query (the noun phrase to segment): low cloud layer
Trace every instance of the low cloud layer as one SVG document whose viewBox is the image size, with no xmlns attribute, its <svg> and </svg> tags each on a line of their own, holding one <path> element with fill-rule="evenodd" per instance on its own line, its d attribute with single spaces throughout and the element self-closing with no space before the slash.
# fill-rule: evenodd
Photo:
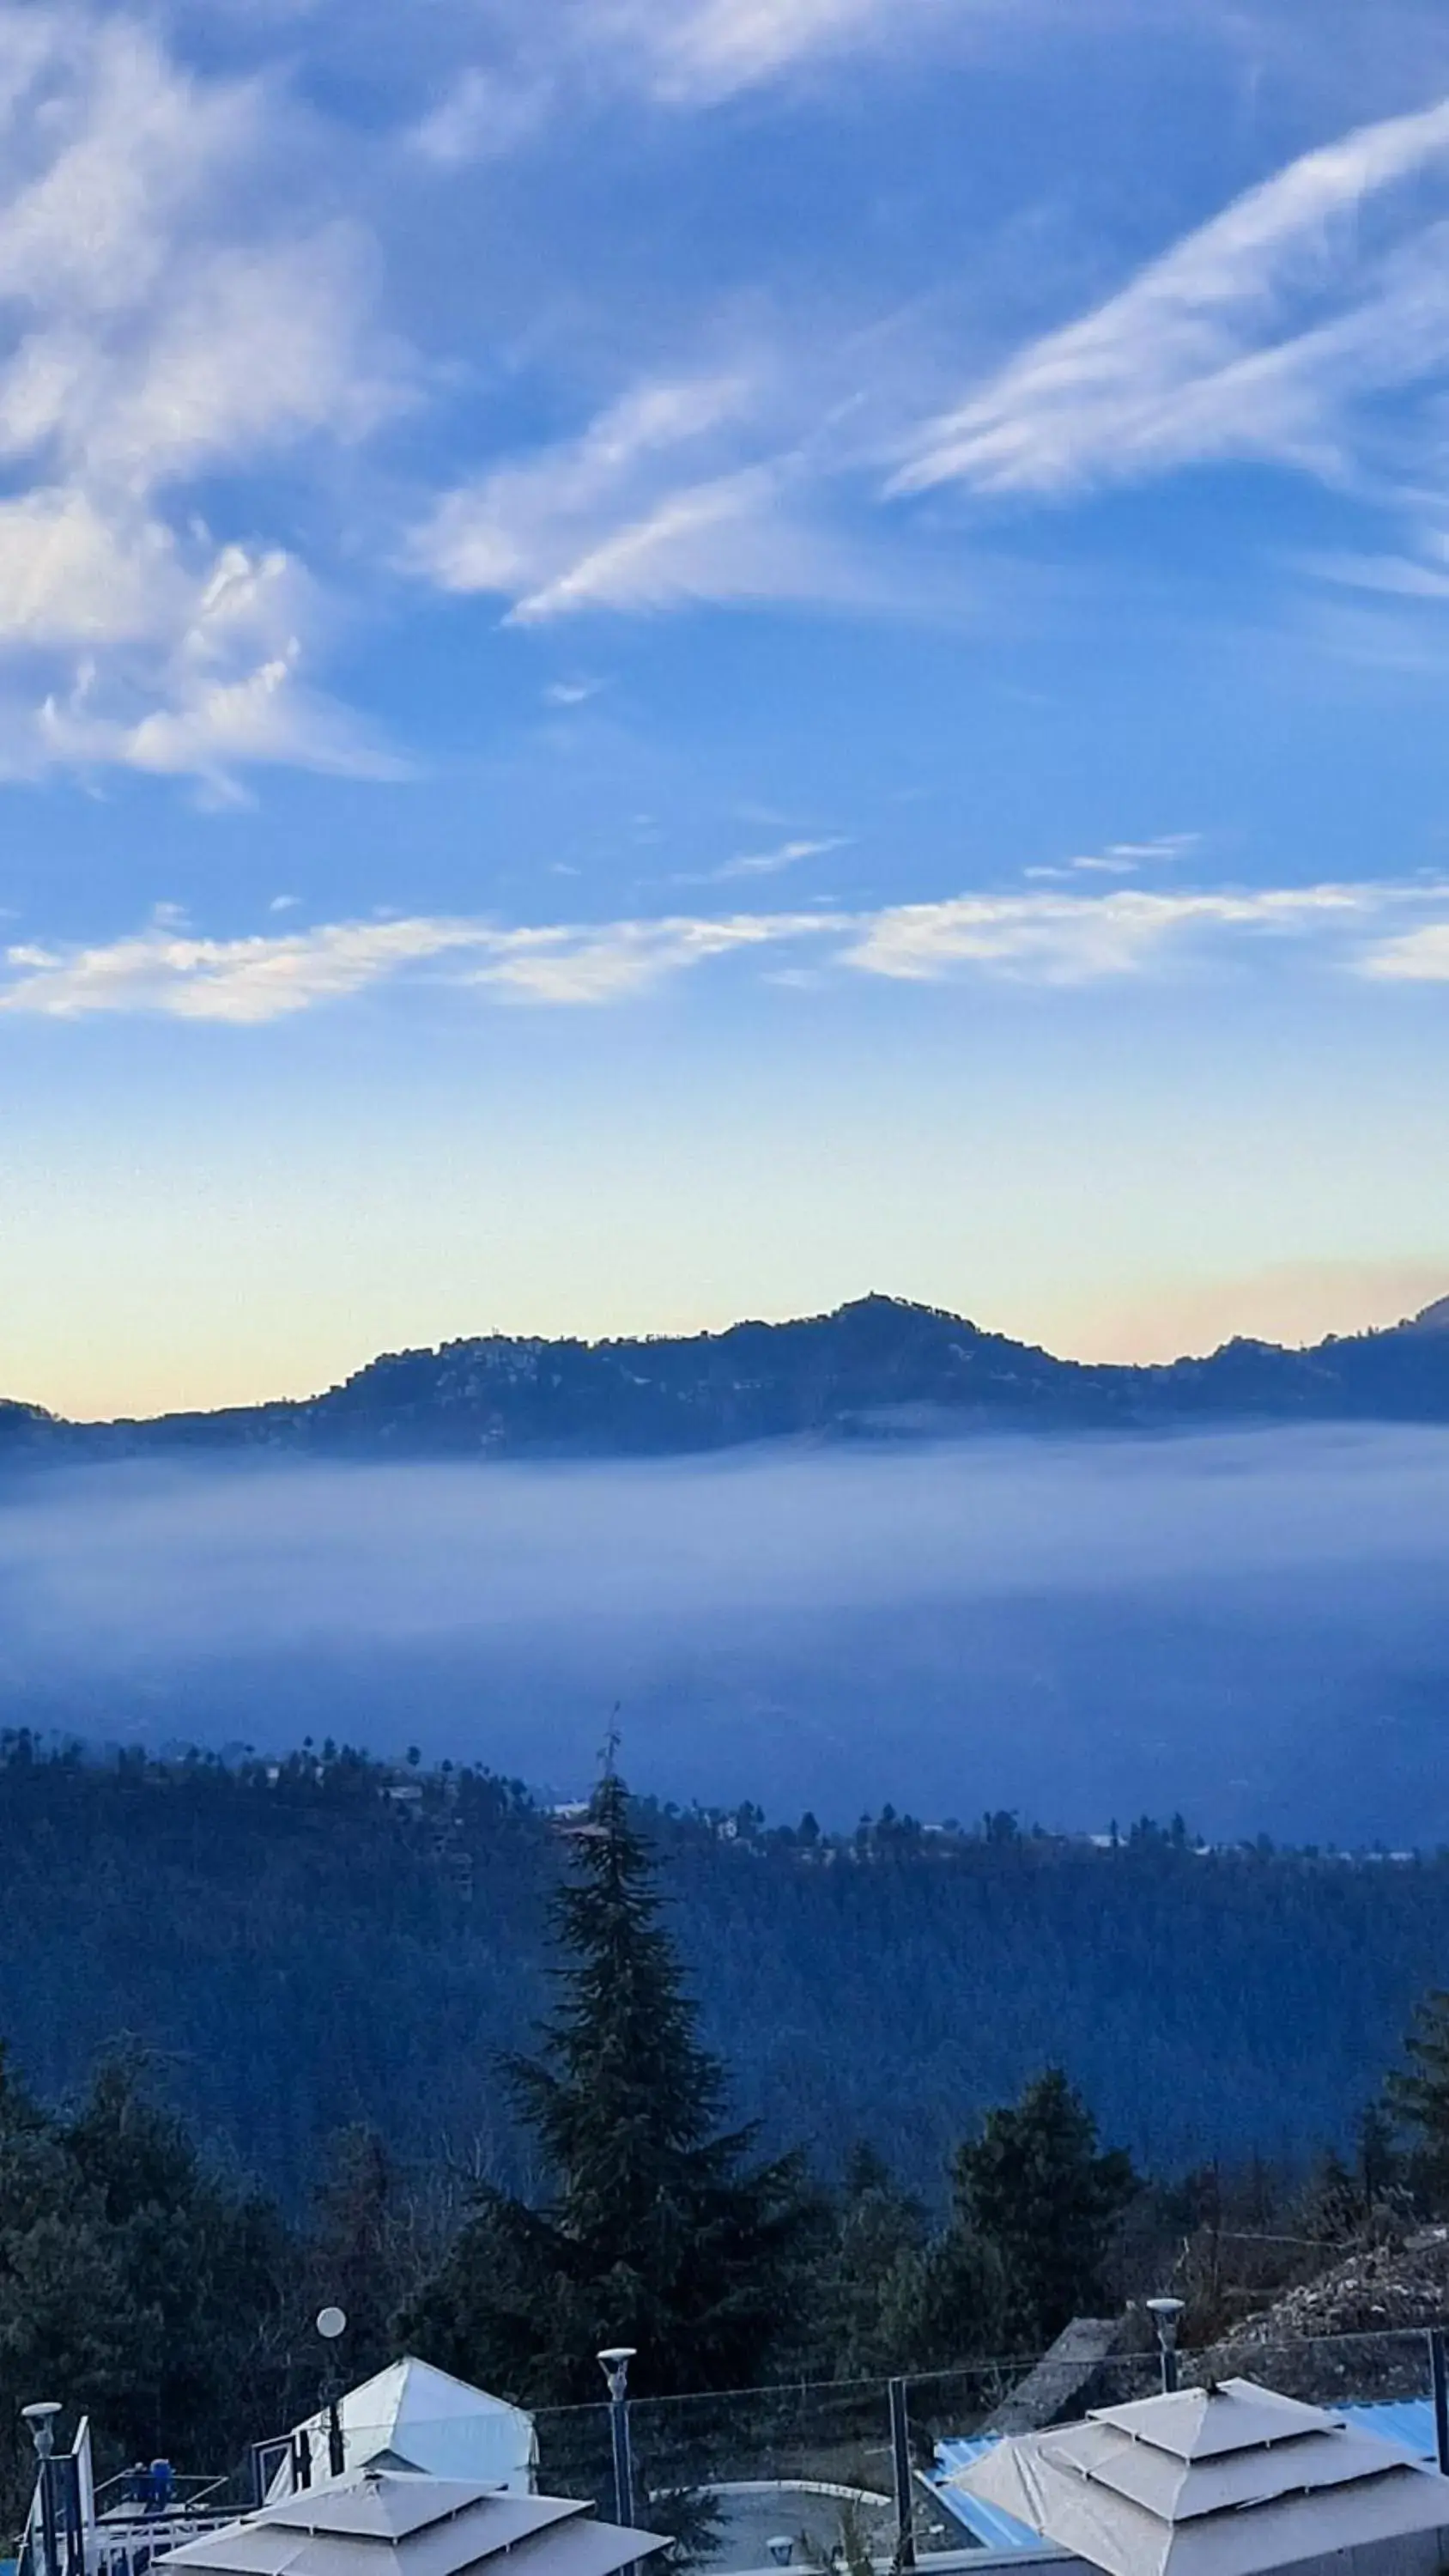
<svg viewBox="0 0 1449 2576">
<path fill-rule="evenodd" d="M 1417 1843 L 1449 1836 L 1440 1746 L 1449 1698 L 1449 1434 L 1341 1428 L 1140 1441 L 989 1441 L 857 1452 L 784 1451 L 660 1466 L 102 1469 L 9 1480 L 0 1503 L 5 1712 L 87 1732 L 286 1744 L 307 1732 L 477 1759 L 565 1793 L 586 1785 L 611 1705 L 622 1700 L 630 1775 L 665 1796 L 760 1800 L 775 1816 L 809 1807 L 840 1822 L 887 1799 L 930 1819 L 1004 1805 L 1073 1828 L 1179 1807 L 1210 1832 Z"/>
</svg>

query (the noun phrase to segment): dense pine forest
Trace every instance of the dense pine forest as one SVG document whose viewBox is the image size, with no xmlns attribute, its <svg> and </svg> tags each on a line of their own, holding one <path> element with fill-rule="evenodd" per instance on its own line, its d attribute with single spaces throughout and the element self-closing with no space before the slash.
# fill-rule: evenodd
<svg viewBox="0 0 1449 2576">
<path fill-rule="evenodd" d="M 1005 1815 L 931 1834 L 889 1810 L 842 1839 L 759 1815 L 661 1812 L 644 1801 L 671 1929 L 700 2003 L 704 2036 L 730 2066 L 733 2108 L 775 2146 L 802 2142 L 827 2174 L 863 2141 L 934 2206 L 962 2126 L 1052 2062 L 1063 2065 L 1108 2133 L 1157 2173 L 1214 2158 L 1306 2159 L 1325 2141 L 1346 2142 L 1362 2105 L 1379 2091 L 1416 1996 L 1449 1974 L 1449 1854 L 1403 1860 L 1240 1848 L 1200 1854 L 1183 1826 L 1124 1828 L 1115 1849 L 1036 1836 Z M 566 1833 L 516 1785 L 473 1771 L 387 1765 L 325 1745 L 275 1765 L 197 1755 L 88 1757 L 17 1733 L 0 1754 L 0 2026 L 21 2076 L 44 2101 L 71 2099 L 114 2045 L 139 2039 L 166 2094 L 209 2147 L 296 2209 L 310 2188 L 321 2141 L 354 2122 L 375 2125 L 394 2151 L 514 2180 L 519 2152 L 495 2052 L 527 2044 L 545 2004 L 545 1906 L 569 1850 Z"/>
</svg>

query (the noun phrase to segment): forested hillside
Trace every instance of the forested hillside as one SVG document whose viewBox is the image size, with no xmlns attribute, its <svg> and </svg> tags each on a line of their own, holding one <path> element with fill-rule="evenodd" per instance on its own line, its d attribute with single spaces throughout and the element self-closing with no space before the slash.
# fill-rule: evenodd
<svg viewBox="0 0 1449 2576">
<path fill-rule="evenodd" d="M 1346 2135 L 1393 2060 L 1414 1998 L 1449 1972 L 1449 1855 L 1404 1862 L 1244 1850 L 1197 1854 L 1182 1832 L 1138 1829 L 1113 1850 L 1022 1834 L 1000 1817 L 988 1830 L 929 1834 L 889 1813 L 841 1842 L 804 1825 L 773 1827 L 751 1808 L 726 1818 L 650 1811 L 673 1931 L 701 2001 L 703 2033 L 731 2066 L 739 2112 L 762 2117 L 768 2141 L 805 2140 L 826 2170 L 866 2139 L 924 2193 L 940 2194 L 946 2154 L 975 2110 L 1008 2098 L 1050 2059 L 1062 2063 L 1111 2135 L 1158 2173 L 1214 2155 L 1293 2154 Z M 23 1735 L 7 1737 L 0 1765 L 0 2022 L 24 2079 L 47 2101 L 75 2091 L 107 2045 L 130 2034 L 154 2054 L 156 2078 L 201 2134 L 297 2206 L 326 2136 L 353 2121 L 373 2121 L 405 2156 L 454 2157 L 509 2179 L 519 2156 L 496 2074 L 496 2050 L 526 2042 L 544 2004 L 544 1906 L 568 1844 L 520 1788 L 473 1772 L 394 1771 L 355 1754 L 305 1751 L 279 1765 L 45 1753 Z"/>
<path fill-rule="evenodd" d="M 105 1424 L 68 1424 L 23 1401 L 0 1402 L 0 1458 L 59 1461 L 260 1449 L 338 1458 L 682 1455 L 790 1436 L 896 1437 L 932 1429 L 1125 1430 L 1242 1420 L 1442 1422 L 1449 1418 L 1449 1299 L 1404 1325 L 1293 1350 L 1246 1339 L 1166 1366 L 1084 1365 L 981 1328 L 966 1318 L 897 1298 L 870 1295 L 826 1314 L 779 1323 L 741 1322 L 722 1332 L 600 1341 L 494 1334 L 379 1357 L 316 1398 Z"/>
</svg>

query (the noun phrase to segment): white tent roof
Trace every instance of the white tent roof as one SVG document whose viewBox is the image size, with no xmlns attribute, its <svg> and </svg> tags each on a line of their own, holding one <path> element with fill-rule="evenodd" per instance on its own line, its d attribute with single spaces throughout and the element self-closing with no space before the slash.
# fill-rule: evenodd
<svg viewBox="0 0 1449 2576">
<path fill-rule="evenodd" d="M 1337 2429 L 1339 2420 L 1317 2408 L 1237 2378 L 1217 2385 L 1214 2389 L 1195 2388 L 1093 2411 L 1091 2420 L 1111 2425 L 1189 2463 Z"/>
<path fill-rule="evenodd" d="M 406 2356 L 338 2400 L 346 2475 L 375 2461 L 526 2493 L 531 2489 L 537 2458 L 537 2439 L 531 2415 L 416 2358 Z M 312 2491 L 330 2484 L 327 2415 L 322 2410 L 305 2423 L 312 2466 Z M 290 2470 L 284 2466 L 272 2488 L 274 2498 L 290 2484 Z"/>
<path fill-rule="evenodd" d="M 1096 2411 L 1078 2424 L 1004 2441 L 956 2475 L 952 2482 L 1113 2576 L 1255 2576 L 1339 2549 L 1449 2525 L 1449 2483 L 1404 2448 L 1236 2378 L 1212 2390 L 1194 2390 Z"/>
<path fill-rule="evenodd" d="M 166 2567 L 193 2569 L 200 2576 L 475 2576 L 501 2576 L 505 2555 L 510 2576 L 609 2576 L 669 2545 L 661 2537 L 597 2521 L 588 2506 L 569 2500 L 504 2493 L 473 2481 L 443 2479 L 408 2471 L 370 2468 L 339 2482 L 286 2497 L 253 2515 L 171 2551 Z"/>
</svg>

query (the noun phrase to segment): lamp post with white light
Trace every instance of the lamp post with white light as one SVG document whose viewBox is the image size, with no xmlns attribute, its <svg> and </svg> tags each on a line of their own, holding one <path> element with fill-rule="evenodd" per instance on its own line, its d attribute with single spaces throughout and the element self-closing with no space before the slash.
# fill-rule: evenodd
<svg viewBox="0 0 1449 2576">
<path fill-rule="evenodd" d="M 60 2576 L 54 2488 L 51 2466 L 55 2441 L 54 2424 L 61 2409 L 59 2401 L 36 2401 L 22 2408 L 23 2420 L 28 2424 L 39 2463 L 38 2491 L 40 2504 L 42 2576 Z"/>
<path fill-rule="evenodd" d="M 327 2349 L 327 2368 L 320 2394 L 326 2410 L 330 2476 L 338 2479 L 344 2474 L 346 2465 L 345 2447 L 338 2407 L 338 2376 L 336 2346 L 346 2327 L 347 2321 L 345 2311 L 337 2305 L 327 2305 L 320 2310 L 316 2319 L 317 2331 Z"/>
<path fill-rule="evenodd" d="M 636 2357 L 636 2347 L 613 2346 L 600 2350 L 597 2357 L 608 2386 L 617 2520 L 624 2528 L 632 2527 L 634 2520 L 633 2478 L 627 2391 L 629 2362 Z"/>
<path fill-rule="evenodd" d="M 1177 2333 L 1186 2302 L 1169 2294 L 1146 2299 L 1144 2305 L 1156 2328 L 1160 2355 L 1162 2391 L 1165 2395 L 1175 2393 L 1178 2387 Z"/>
</svg>

